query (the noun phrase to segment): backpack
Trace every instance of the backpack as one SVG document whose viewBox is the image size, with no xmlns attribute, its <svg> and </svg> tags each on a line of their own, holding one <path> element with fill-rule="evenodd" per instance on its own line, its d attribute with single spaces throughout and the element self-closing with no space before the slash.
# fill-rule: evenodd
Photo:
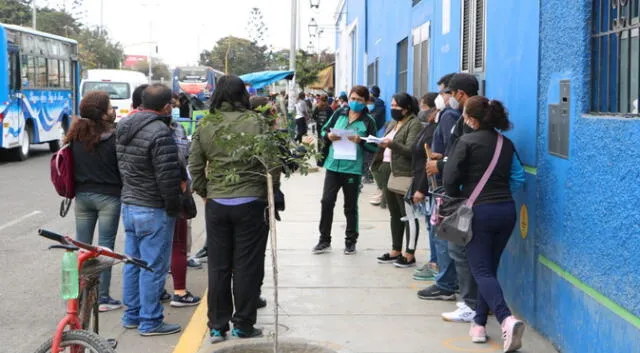
<svg viewBox="0 0 640 353">
<path fill-rule="evenodd" d="M 59 213 L 61 217 L 65 217 L 70 209 L 72 199 L 75 197 L 75 179 L 73 157 L 73 152 L 69 144 L 68 144 L 52 155 L 50 163 L 50 170 L 51 180 L 57 193 L 64 198 L 61 203 Z"/>
</svg>

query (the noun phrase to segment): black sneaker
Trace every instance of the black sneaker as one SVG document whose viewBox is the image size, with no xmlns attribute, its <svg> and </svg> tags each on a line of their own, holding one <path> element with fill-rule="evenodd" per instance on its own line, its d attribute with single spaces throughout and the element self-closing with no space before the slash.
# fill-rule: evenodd
<svg viewBox="0 0 640 353">
<path fill-rule="evenodd" d="M 263 308 L 267 306 L 267 302 L 265 298 L 259 296 L 257 304 L 257 309 L 259 309 Z"/>
<path fill-rule="evenodd" d="M 456 297 L 455 292 L 446 291 L 439 288 L 434 284 L 418 292 L 418 298 L 426 300 L 438 300 L 451 301 L 455 301 Z"/>
<path fill-rule="evenodd" d="M 315 254 L 321 254 L 327 252 L 331 250 L 331 246 L 330 243 L 321 241 L 313 248 L 312 253 Z"/>
<path fill-rule="evenodd" d="M 172 295 L 167 292 L 165 288 L 162 293 L 160 297 L 160 301 L 163 302 L 167 302 L 171 300 L 172 299 Z"/>
<path fill-rule="evenodd" d="M 355 243 L 353 244 L 348 244 L 345 246 L 344 253 L 346 255 L 352 255 L 356 253 L 357 252 L 356 248 L 356 244 Z"/>
<path fill-rule="evenodd" d="M 193 295 L 188 290 L 185 295 L 181 296 L 177 295 L 174 294 L 170 304 L 173 307 L 181 307 L 194 306 L 199 304 L 201 300 L 201 298 Z"/>
<path fill-rule="evenodd" d="M 263 333 L 262 330 L 254 327 L 249 330 L 243 330 L 236 328 L 235 327 L 232 331 L 232 336 L 240 338 L 249 338 L 262 337 Z"/>
<path fill-rule="evenodd" d="M 412 260 L 408 260 L 405 256 L 401 256 L 394 262 L 394 266 L 398 267 L 399 268 L 406 268 L 416 266 L 416 261 L 415 256 Z"/>
<path fill-rule="evenodd" d="M 227 333 L 228 332 L 215 329 L 211 329 L 210 332 L 209 342 L 213 344 L 225 341 L 227 337 Z"/>
<path fill-rule="evenodd" d="M 397 261 L 401 256 L 402 255 L 392 256 L 388 253 L 386 253 L 377 258 L 378 263 L 385 264 L 389 263 L 393 263 Z"/>
</svg>

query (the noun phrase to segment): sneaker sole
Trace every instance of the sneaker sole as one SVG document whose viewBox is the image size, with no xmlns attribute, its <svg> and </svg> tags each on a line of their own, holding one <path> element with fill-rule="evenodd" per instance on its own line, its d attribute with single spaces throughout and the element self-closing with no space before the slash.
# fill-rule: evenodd
<svg viewBox="0 0 640 353">
<path fill-rule="evenodd" d="M 122 325 L 123 328 L 128 329 L 137 329 L 138 327 L 138 325 L 130 324 L 132 325 Z"/>
<path fill-rule="evenodd" d="M 443 295 L 431 297 L 429 297 L 418 295 L 418 299 L 419 298 L 423 300 L 433 300 L 450 301 L 454 301 L 456 297 L 455 294 L 450 294 L 452 295 Z"/>
<path fill-rule="evenodd" d="M 139 334 L 144 337 L 160 336 L 164 335 L 168 335 L 175 334 L 181 332 L 181 328 L 175 330 L 162 332 L 150 332 L 144 333 L 140 332 Z"/>
<path fill-rule="evenodd" d="M 393 262 L 397 261 L 397 259 L 387 260 L 383 260 L 377 259 L 377 262 L 380 264 L 390 264 L 395 263 Z"/>
<path fill-rule="evenodd" d="M 100 313 L 101 312 L 106 312 L 120 309 L 121 307 L 122 309 L 122 305 L 115 305 L 101 304 L 98 309 Z"/>
<path fill-rule="evenodd" d="M 489 340 L 488 339 L 485 335 L 485 337 L 471 337 L 472 342 L 475 343 L 485 343 Z"/>
<path fill-rule="evenodd" d="M 210 336 L 209 341 L 211 344 L 215 344 L 218 343 L 223 342 L 227 339 L 226 336 L 224 337 L 211 337 Z"/>
<path fill-rule="evenodd" d="M 329 248 L 326 248 L 328 249 L 318 250 L 312 250 L 312 253 L 315 254 L 321 254 L 329 252 L 333 249 Z"/>
<path fill-rule="evenodd" d="M 514 324 L 512 333 L 511 337 L 512 339 L 510 343 L 505 342 L 505 346 L 504 351 L 505 353 L 512 352 L 516 351 L 522 347 L 522 338 L 524 331 L 525 327 L 524 323 L 520 321 Z"/>
<path fill-rule="evenodd" d="M 414 275 L 411 277 L 415 280 L 420 281 L 434 281 L 435 279 L 435 277 L 423 277 Z"/>
<path fill-rule="evenodd" d="M 344 251 L 344 254 L 347 255 L 354 255 L 358 252 L 356 251 L 350 252 Z"/>
<path fill-rule="evenodd" d="M 201 303 L 199 302 L 201 301 L 191 303 L 187 303 L 174 301 L 170 301 L 170 306 L 175 307 L 184 307 L 195 306 Z"/>
<path fill-rule="evenodd" d="M 414 264 L 402 264 L 394 263 L 394 266 L 398 268 L 410 268 L 415 266 L 415 262 Z"/>
<path fill-rule="evenodd" d="M 467 321 L 463 319 L 456 319 L 448 318 L 442 315 L 441 314 L 442 319 L 447 322 L 465 323 L 470 323 L 474 320 L 472 319 Z M 485 341 L 486 343 L 486 340 Z"/>
</svg>

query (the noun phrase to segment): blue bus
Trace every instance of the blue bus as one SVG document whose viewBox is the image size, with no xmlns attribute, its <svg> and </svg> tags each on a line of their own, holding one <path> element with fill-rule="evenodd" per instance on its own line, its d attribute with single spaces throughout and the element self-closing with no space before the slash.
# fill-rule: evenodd
<svg viewBox="0 0 640 353">
<path fill-rule="evenodd" d="M 78 61 L 78 46 L 75 40 L 33 30 L 28 28 L 0 23 L 0 122 L 2 130 L 0 136 L 0 148 L 9 150 L 17 160 L 24 160 L 29 157 L 31 145 L 48 143 L 51 150 L 56 152 L 60 147 L 60 140 L 70 124 L 72 116 L 77 114 L 79 98 L 80 67 Z"/>
<path fill-rule="evenodd" d="M 224 73 L 207 66 L 192 66 L 188 67 L 176 67 L 173 74 L 173 92 L 178 94 L 183 92 L 194 96 L 203 102 L 209 98 L 215 88 L 218 76 L 219 77 L 225 74 Z"/>
</svg>

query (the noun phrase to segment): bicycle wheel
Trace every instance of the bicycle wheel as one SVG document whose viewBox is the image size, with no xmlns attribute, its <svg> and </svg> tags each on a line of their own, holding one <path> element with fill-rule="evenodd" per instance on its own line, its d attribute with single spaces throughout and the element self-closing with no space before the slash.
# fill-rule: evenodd
<svg viewBox="0 0 640 353">
<path fill-rule="evenodd" d="M 92 332 L 84 330 L 74 330 L 63 332 L 61 344 L 62 352 L 67 353 L 116 353 L 105 340 L 96 334 Z M 51 349 L 53 338 L 50 338 L 49 340 L 38 348 L 34 353 L 51 353 Z"/>
</svg>

